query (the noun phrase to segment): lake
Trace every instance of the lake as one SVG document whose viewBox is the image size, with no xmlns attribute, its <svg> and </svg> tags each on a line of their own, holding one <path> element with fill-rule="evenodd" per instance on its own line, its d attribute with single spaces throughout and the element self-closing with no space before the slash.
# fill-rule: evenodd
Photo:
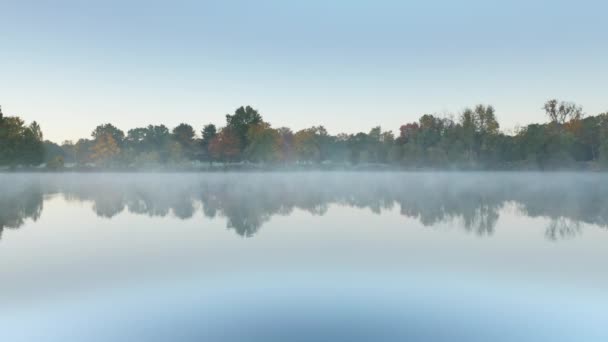
<svg viewBox="0 0 608 342">
<path fill-rule="evenodd" d="M 0 174 L 0 336 L 3 341 L 459 341 L 608 341 L 608 175 L 589 173 L 488 173 L 297 172 L 291 173 L 133 174 Z"/>
</svg>

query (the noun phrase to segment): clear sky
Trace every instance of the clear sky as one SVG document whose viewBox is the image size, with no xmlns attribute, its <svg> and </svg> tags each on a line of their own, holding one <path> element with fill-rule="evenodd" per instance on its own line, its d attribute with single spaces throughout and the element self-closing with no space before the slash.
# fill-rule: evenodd
<svg viewBox="0 0 608 342">
<path fill-rule="evenodd" d="M 253 105 L 275 126 L 290 126 L 293 130 L 323 123 L 331 133 L 367 131 L 373 126 L 396 130 L 403 123 L 416 120 L 422 113 L 456 114 L 465 107 L 479 103 L 495 105 L 502 128 L 546 120 L 540 106 L 551 97 L 581 103 L 589 116 L 608 110 L 608 1 L 514 0 L 437 0 L 415 1 L 372 0 L 244 1 L 130 1 L 0 0 L 0 103 L 6 115 L 17 115 L 40 122 L 46 138 L 57 141 L 87 137 L 98 123 L 112 122 L 125 131 L 132 127 L 163 123 L 171 127 L 186 121 L 198 130 L 208 122 L 224 124 L 224 115 L 241 105 Z"/>
</svg>

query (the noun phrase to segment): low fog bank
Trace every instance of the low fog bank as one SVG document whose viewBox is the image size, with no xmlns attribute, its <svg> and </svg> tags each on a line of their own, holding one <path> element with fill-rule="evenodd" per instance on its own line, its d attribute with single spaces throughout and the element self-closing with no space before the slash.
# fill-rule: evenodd
<svg viewBox="0 0 608 342">
<path fill-rule="evenodd" d="M 209 174 L 167 173 L 24 174 L 0 174 L 0 235 L 4 228 L 19 228 L 27 219 L 36 220 L 42 213 L 45 195 L 60 195 L 69 201 L 90 202 L 97 216 L 110 218 L 124 211 L 137 214 L 162 217 L 169 215 L 182 219 L 193 218 L 199 211 L 207 218 L 224 217 L 227 221 L 227 227 L 242 236 L 251 237 L 274 215 L 288 215 L 296 208 L 317 215 L 324 215 L 332 204 L 368 209 L 375 213 L 397 208 L 402 215 L 417 219 L 426 226 L 458 219 L 465 230 L 481 235 L 492 235 L 501 210 L 507 203 L 515 203 L 523 216 L 549 218 L 551 223 L 546 232 L 548 239 L 557 239 L 577 235 L 581 223 L 593 224 L 604 228 L 608 227 L 608 175 L 588 173 L 511 173 L 439 172 L 417 173 L 395 172 L 293 172 L 289 173 L 213 173 Z"/>
</svg>

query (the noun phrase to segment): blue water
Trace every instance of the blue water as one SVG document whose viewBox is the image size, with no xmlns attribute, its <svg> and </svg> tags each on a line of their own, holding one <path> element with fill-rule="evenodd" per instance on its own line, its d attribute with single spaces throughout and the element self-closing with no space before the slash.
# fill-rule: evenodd
<svg viewBox="0 0 608 342">
<path fill-rule="evenodd" d="M 608 184 L 606 176 L 585 174 L 479 174 L 297 173 L 283 174 L 195 175 L 191 174 L 97 175 L 0 175 L 0 228 L 0 336 L 3 341 L 608 341 L 608 274 L 606 270 L 608 234 Z"/>
</svg>

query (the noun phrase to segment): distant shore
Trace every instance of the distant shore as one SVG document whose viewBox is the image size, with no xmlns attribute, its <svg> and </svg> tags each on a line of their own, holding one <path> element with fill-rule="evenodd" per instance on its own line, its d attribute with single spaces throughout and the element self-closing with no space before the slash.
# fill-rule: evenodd
<svg viewBox="0 0 608 342">
<path fill-rule="evenodd" d="M 90 137 L 59 144 L 43 139 L 42 128 L 35 121 L 28 125 L 18 117 L 0 115 L 0 166 L 9 171 L 22 170 L 35 171 L 172 171 L 213 172 L 223 171 L 356 170 L 516 170 L 558 171 L 562 170 L 593 171 L 608 170 L 608 112 L 586 117 L 580 105 L 553 99 L 546 101 L 543 107 L 550 122 L 526 125 L 513 132 L 501 131 L 493 106 L 480 104 L 464 110 L 456 117 L 424 114 L 417 121 L 401 124 L 397 133 L 377 125 L 367 132 L 330 134 L 324 126 L 315 126 L 294 131 L 287 127 L 274 127 L 255 109 L 249 106 L 238 107 L 233 114 L 227 114 L 225 127 L 217 127 L 213 124 L 204 125 L 199 134 L 193 125 L 182 123 L 172 129 L 162 124 L 132 128 L 125 132 L 110 123 L 98 125 L 92 132 Z"/>
</svg>

